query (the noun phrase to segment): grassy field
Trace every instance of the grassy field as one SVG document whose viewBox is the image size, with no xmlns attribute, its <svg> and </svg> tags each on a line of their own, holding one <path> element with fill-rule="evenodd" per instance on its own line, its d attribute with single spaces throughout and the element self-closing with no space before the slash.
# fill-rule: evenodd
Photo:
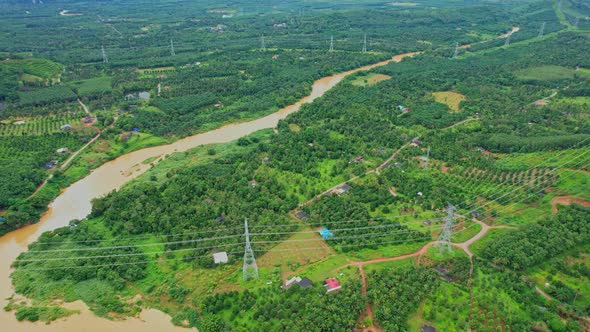
<svg viewBox="0 0 590 332">
<path fill-rule="evenodd" d="M 443 261 L 452 258 L 463 257 L 467 257 L 467 254 L 461 249 L 456 248 L 452 246 L 450 251 L 440 249 L 445 247 L 432 246 L 428 248 L 426 253 L 423 257 L 431 260 L 435 262 Z"/>
<path fill-rule="evenodd" d="M 467 100 L 465 96 L 459 93 L 452 91 L 445 91 L 441 92 L 433 92 L 432 95 L 437 102 L 447 105 L 452 111 L 456 112 L 460 111 L 460 103 L 465 100 Z"/>
<path fill-rule="evenodd" d="M 415 252 L 424 246 L 428 241 L 420 241 L 418 242 L 409 242 L 396 245 L 384 245 L 377 249 L 372 249 L 364 248 L 345 254 L 349 257 L 353 259 L 362 261 L 375 259 L 387 257 L 394 257 L 406 254 L 410 254 Z"/>
<path fill-rule="evenodd" d="M 454 228 L 452 237 L 451 241 L 458 243 L 464 242 L 468 240 L 474 236 L 480 231 L 482 227 L 478 224 L 470 221 L 458 225 Z"/>
<path fill-rule="evenodd" d="M 512 171 L 527 169 L 533 167 L 553 167 L 562 165 L 565 162 L 573 159 L 586 151 L 585 149 L 571 149 L 557 152 L 553 151 L 546 151 L 530 153 L 497 154 L 493 155 L 498 159 L 496 165 L 501 169 Z"/>
<path fill-rule="evenodd" d="M 74 81 L 68 84 L 79 96 L 87 96 L 105 93 L 112 91 L 112 77 L 99 77 L 97 78 L 88 79 L 86 80 Z"/>
<path fill-rule="evenodd" d="M 590 172 L 585 171 L 573 170 L 565 170 L 559 174 L 561 178 L 555 188 L 575 197 L 586 199 L 590 199 Z"/>
<path fill-rule="evenodd" d="M 391 76 L 387 75 L 374 73 L 370 73 L 370 74 L 360 76 L 356 78 L 356 79 L 352 81 L 352 84 L 356 86 L 360 86 L 373 85 L 385 80 L 387 80 L 391 78 Z"/>
<path fill-rule="evenodd" d="M 470 250 L 477 256 L 481 255 L 482 250 L 484 249 L 489 242 L 493 242 L 496 239 L 500 237 L 504 234 L 513 230 L 505 228 L 499 228 L 495 229 L 492 229 L 487 232 L 486 235 L 474 243 L 470 246 Z"/>
<path fill-rule="evenodd" d="M 298 271 L 298 275 L 307 277 L 314 281 L 321 281 L 326 278 L 334 276 L 334 270 L 335 270 L 349 263 L 346 257 L 342 255 L 334 255 L 327 257 L 321 261 L 306 267 L 302 270 Z"/>
<path fill-rule="evenodd" d="M 569 301 L 572 305 L 582 308 L 586 308 L 590 303 L 590 276 L 580 272 L 584 270 L 590 269 L 590 244 L 579 247 L 565 254 L 563 254 L 539 266 L 532 268 L 528 274 L 534 281 L 537 286 L 547 292 L 551 293 L 551 288 L 555 287 L 555 283 L 561 282 L 574 291 L 574 298 Z"/>
<path fill-rule="evenodd" d="M 290 276 L 301 267 L 312 264 L 324 259 L 333 252 L 317 232 L 313 232 L 310 228 L 306 227 L 299 230 L 299 231 L 308 233 L 295 234 L 287 239 L 288 242 L 283 242 L 274 247 L 257 260 L 259 266 L 268 268 L 279 267 L 285 276 Z"/>
<path fill-rule="evenodd" d="M 79 156 L 77 158 L 85 165 L 90 168 L 94 168 L 97 167 L 103 163 L 124 154 L 147 147 L 161 145 L 169 142 L 165 139 L 144 133 L 137 133 L 139 134 L 134 134 L 126 141 L 119 139 L 102 138 L 98 140 L 87 149 Z"/>
<path fill-rule="evenodd" d="M 365 271 L 368 273 L 372 271 L 379 271 L 390 268 L 400 268 L 408 266 L 411 266 L 415 264 L 415 258 L 411 257 L 413 258 L 409 258 L 401 260 L 385 262 L 372 264 L 368 264 L 364 266 Z"/>
<path fill-rule="evenodd" d="M 17 59 L 0 61 L 0 68 L 1 66 L 16 68 L 22 71 L 21 80 L 26 81 L 35 77 L 42 80 L 47 80 L 51 82 L 55 82 L 61 74 L 62 70 L 62 66 L 55 62 L 46 59 L 30 58 L 28 59 Z"/>
<path fill-rule="evenodd" d="M 66 86 L 55 86 L 51 87 L 45 88 L 29 91 L 23 92 L 18 92 L 19 99 L 22 105 L 37 105 L 54 102 L 58 102 L 75 100 L 77 96 L 72 89 Z"/>
<path fill-rule="evenodd" d="M 590 70 L 581 69 L 577 71 L 573 68 L 569 68 L 560 66 L 556 66 L 548 65 L 549 66 L 532 67 L 522 70 L 516 72 L 517 77 L 522 80 L 544 81 L 559 80 L 572 79 L 576 76 L 585 79 L 590 79 Z"/>
</svg>

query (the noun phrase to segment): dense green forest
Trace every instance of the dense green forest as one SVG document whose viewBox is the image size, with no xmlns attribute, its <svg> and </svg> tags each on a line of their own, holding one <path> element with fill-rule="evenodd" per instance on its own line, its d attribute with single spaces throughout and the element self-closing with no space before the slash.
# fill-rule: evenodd
<svg viewBox="0 0 590 332">
<path fill-rule="evenodd" d="M 90 127 L 62 133 L 52 119 L 79 99 L 94 111 L 106 146 L 124 147 L 108 157 L 134 149 L 122 136 L 164 143 L 234 121 L 255 118 L 293 103 L 308 93 L 314 79 L 385 59 L 396 53 L 420 50 L 424 53 L 371 70 L 381 81 L 363 71 L 349 76 L 329 92 L 280 122 L 275 130 L 260 131 L 227 144 L 205 146 L 168 155 L 135 181 L 93 202 L 88 218 L 44 234 L 14 264 L 13 281 L 16 291 L 36 301 L 32 308 L 11 303 L 18 316 L 30 320 L 47 311 L 54 299 L 83 300 L 97 315 L 113 318 L 135 315 L 143 307 L 159 308 L 170 314 L 175 324 L 207 331 L 347 331 L 362 327 L 398 331 L 418 331 L 425 324 L 443 331 L 585 331 L 590 307 L 590 289 L 581 285 L 588 277 L 589 209 L 580 205 L 558 206 L 559 198 L 571 199 L 571 203 L 590 201 L 588 170 L 590 63 L 587 53 L 589 34 L 569 21 L 586 10 L 585 4 L 569 0 L 561 10 L 553 1 L 507 1 L 492 7 L 487 1 L 473 3 L 430 1 L 437 9 L 428 9 L 424 0 L 409 8 L 383 4 L 367 9 L 364 3 L 332 8 L 324 2 L 302 5 L 289 1 L 262 15 L 263 4 L 237 12 L 181 2 L 175 28 L 166 16 L 173 4 L 166 2 L 148 5 L 161 11 L 161 16 L 133 19 L 119 4 L 63 7 L 82 16 L 59 16 L 53 7 L 34 8 L 48 22 L 47 35 L 65 19 L 81 23 L 86 13 L 100 10 L 99 18 L 81 29 L 79 38 L 42 46 L 32 43 L 28 36 L 5 51 L 26 65 L 0 65 L 11 82 L 2 84 L 7 124 L 0 139 L 13 149 L 23 144 L 27 156 L 4 164 L 24 170 L 3 183 L 19 183 L 19 192 L 4 184 L 0 210 L 8 208 L 2 220 L 5 231 L 26 222 L 46 204 L 45 200 L 21 202 L 45 177 L 35 160 L 46 158 L 64 141 L 76 149 L 89 139 Z M 260 280 L 242 281 L 241 261 L 244 251 L 244 218 L 249 221 L 252 246 L 259 263 Z M 450 253 L 432 243 L 441 233 L 449 203 L 457 208 Z M 23 53 L 34 50 L 34 57 L 51 59 L 56 74 L 38 72 Z M 279 286 L 293 276 L 308 277 L 314 285 L 283 290 Z M 326 278 L 338 278 L 343 289 L 328 295 L 323 284 Z M 229 264 L 216 265 L 211 254 L 226 250 Z M 38 124 L 19 130 L 12 122 L 23 117 Z M 513 26 L 521 27 L 509 40 L 495 38 Z M 370 53 L 359 52 L 364 34 L 368 33 Z M 110 63 L 101 63 L 100 48 L 105 43 Z M 453 55 L 454 43 L 475 44 Z M 68 175 L 56 171 L 52 180 L 66 182 Z M 336 52 L 326 52 L 333 34 Z M 325 227 L 332 233 L 322 238 L 317 232 Z M 483 236 L 474 243 L 465 243 L 481 231 Z M 15 18 L 19 4 L 8 3 Z M 142 100 L 137 93 L 150 92 L 150 99 Z M 545 35 L 539 36 L 539 26 L 545 21 Z M 22 133 L 37 130 L 40 136 Z M 35 82 L 28 75 L 45 78 Z M 131 301 L 139 293 L 142 301 Z"/>
</svg>

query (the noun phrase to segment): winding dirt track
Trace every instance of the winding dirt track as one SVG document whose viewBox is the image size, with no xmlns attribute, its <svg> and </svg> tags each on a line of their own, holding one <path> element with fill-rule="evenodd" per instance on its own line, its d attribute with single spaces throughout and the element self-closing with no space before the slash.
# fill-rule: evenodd
<svg viewBox="0 0 590 332">
<path fill-rule="evenodd" d="M 366 299 L 368 286 L 366 274 L 364 267 L 364 265 L 396 261 L 412 258 L 417 258 L 419 259 L 426 254 L 429 248 L 438 244 L 443 244 L 439 241 L 430 241 L 418 250 L 412 253 L 386 258 L 381 258 L 362 261 L 354 261 L 336 268 L 331 272 L 334 274 L 339 271 L 348 267 L 354 266 L 358 268 L 361 278 L 362 286 L 361 293 Z M 473 253 L 470 251 L 469 246 L 483 237 L 491 229 L 497 229 L 501 228 L 516 229 L 516 227 L 502 225 L 496 226 L 490 226 L 475 218 L 470 219 L 477 224 L 481 225 L 482 229 L 474 236 L 466 241 L 459 243 L 451 243 L 451 246 L 463 250 L 468 256 L 471 262 L 471 267 L 468 284 L 471 289 L 473 268 Z M 374 317 L 371 304 L 367 301 L 364 317 L 370 317 L 372 321 L 374 321 Z M 370 327 L 363 329 L 359 329 L 362 331 L 384 331 L 373 323 Z"/>
</svg>

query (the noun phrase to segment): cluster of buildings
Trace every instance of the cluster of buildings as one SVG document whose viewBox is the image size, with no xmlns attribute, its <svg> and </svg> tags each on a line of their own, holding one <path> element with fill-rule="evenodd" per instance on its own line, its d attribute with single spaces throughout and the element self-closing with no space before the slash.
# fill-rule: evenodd
<svg viewBox="0 0 590 332">
<path fill-rule="evenodd" d="M 125 98 L 126 101 L 143 100 L 149 100 L 151 96 L 149 92 L 145 91 L 141 91 L 143 92 L 135 93 L 131 93 L 126 95 Z"/>
<path fill-rule="evenodd" d="M 208 27 L 209 31 L 215 33 L 220 33 L 218 34 L 224 33 L 224 32 L 227 27 L 226 25 L 220 24 L 215 25 L 217 26 L 212 26 Z"/>
<path fill-rule="evenodd" d="M 295 276 L 285 282 L 281 287 L 283 290 L 287 290 L 296 285 L 300 287 L 301 289 L 305 289 L 309 288 L 313 286 L 313 282 L 308 278 L 304 277 L 304 278 L 298 277 L 300 276 Z M 339 281 L 335 278 L 329 278 L 325 280 L 323 284 L 326 289 L 326 293 L 329 294 L 337 291 L 341 289 L 342 287 Z"/>
<path fill-rule="evenodd" d="M 353 188 L 349 185 L 347 184 L 343 184 L 335 188 L 329 192 L 329 195 L 341 195 L 347 192 Z"/>
</svg>

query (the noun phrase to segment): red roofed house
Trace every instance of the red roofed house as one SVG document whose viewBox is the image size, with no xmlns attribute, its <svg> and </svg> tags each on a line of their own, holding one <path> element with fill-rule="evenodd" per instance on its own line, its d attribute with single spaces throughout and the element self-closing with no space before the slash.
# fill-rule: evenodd
<svg viewBox="0 0 590 332">
<path fill-rule="evenodd" d="M 331 293 L 339 290 L 340 288 L 341 290 L 341 286 L 339 282 L 336 278 L 330 278 L 325 280 L 325 284 L 324 285 L 327 289 L 327 293 Z"/>
</svg>

